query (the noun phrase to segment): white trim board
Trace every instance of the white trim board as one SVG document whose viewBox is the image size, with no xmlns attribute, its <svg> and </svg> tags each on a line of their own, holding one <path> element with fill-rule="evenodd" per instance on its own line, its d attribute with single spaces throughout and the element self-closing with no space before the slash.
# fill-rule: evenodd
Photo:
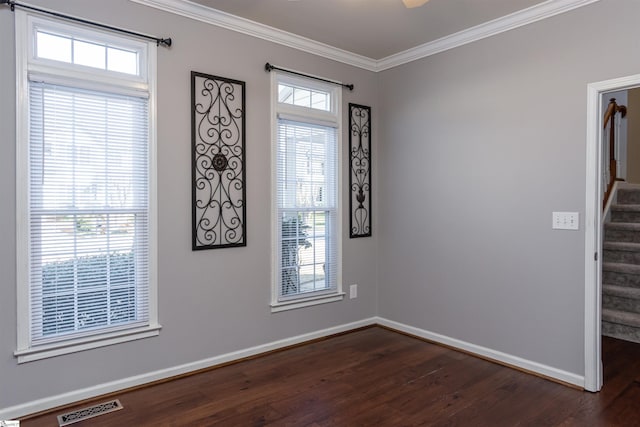
<svg viewBox="0 0 640 427">
<path fill-rule="evenodd" d="M 601 232 L 602 215 L 600 195 L 602 194 L 601 180 L 602 124 L 603 113 L 601 104 L 603 94 L 607 92 L 629 89 L 640 86 L 640 74 L 588 84 L 587 90 L 586 176 L 585 193 L 585 309 L 584 313 L 585 343 L 585 383 L 584 388 L 589 391 L 600 391 L 603 381 L 601 354 L 601 307 L 602 237 Z M 595 260 L 595 253 L 599 254 Z"/>
<path fill-rule="evenodd" d="M 520 357 L 470 343 L 443 335 L 383 318 L 377 317 L 377 324 L 385 327 L 412 335 L 440 344 L 457 349 L 491 360 L 507 365 L 507 367 L 516 367 L 532 373 L 557 380 L 580 387 L 584 387 L 584 377 L 579 375 L 526 359 Z"/>
<path fill-rule="evenodd" d="M 484 23 L 380 59 L 375 59 L 360 55 L 266 25 L 185 0 L 130 0 L 130 1 L 203 22 L 300 50 L 312 54 L 374 72 L 382 71 L 508 31 L 588 5 L 600 0 L 548 0 L 517 12 Z"/>
<path fill-rule="evenodd" d="M 0 408 L 0 420 L 14 419 L 46 410 L 134 387 L 169 378 L 191 372 L 212 367 L 294 345 L 376 324 L 377 318 L 373 317 L 350 323 L 336 326 L 236 351 L 184 364 L 98 385 L 29 402 L 6 408 Z"/>
<path fill-rule="evenodd" d="M 359 55 L 285 31 L 214 9 L 186 0 L 129 0 L 131 1 L 178 15 L 213 25 L 272 42 L 326 58 L 351 65 L 371 71 L 375 71 L 376 61 L 364 56 Z"/>
<path fill-rule="evenodd" d="M 379 317 L 372 317 L 366 319 L 284 339 L 169 368 L 143 374 L 37 400 L 6 408 L 0 408 L 0 419 L 13 419 L 88 399 L 184 374 L 234 361 L 336 334 L 372 325 L 380 325 L 489 359 L 581 387 L 584 385 L 584 377 L 555 368 L 532 361 L 415 327 Z"/>
<path fill-rule="evenodd" d="M 458 32 L 387 57 L 376 62 L 376 71 L 382 71 L 461 46 L 527 25 L 591 4 L 600 0 L 548 0 L 536 5 Z"/>
</svg>

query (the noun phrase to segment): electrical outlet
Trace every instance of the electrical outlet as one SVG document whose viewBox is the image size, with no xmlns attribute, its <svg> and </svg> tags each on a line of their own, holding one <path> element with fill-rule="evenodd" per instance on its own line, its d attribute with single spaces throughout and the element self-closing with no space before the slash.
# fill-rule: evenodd
<svg viewBox="0 0 640 427">
<path fill-rule="evenodd" d="M 357 284 L 352 284 L 349 289 L 350 293 L 349 295 L 350 299 L 358 298 L 357 297 Z"/>
<path fill-rule="evenodd" d="M 579 212 L 553 212 L 552 219 L 552 229 L 577 230 L 579 229 Z"/>
</svg>

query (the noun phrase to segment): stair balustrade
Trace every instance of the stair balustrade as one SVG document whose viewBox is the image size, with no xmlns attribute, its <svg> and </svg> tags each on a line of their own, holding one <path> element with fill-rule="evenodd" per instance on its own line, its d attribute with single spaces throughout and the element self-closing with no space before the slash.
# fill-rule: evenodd
<svg viewBox="0 0 640 427">
<path fill-rule="evenodd" d="M 604 116 L 604 129 L 606 129 L 610 121 L 608 142 L 605 142 L 604 153 L 607 158 L 608 156 L 608 163 L 605 159 L 605 175 L 606 179 L 605 186 L 606 187 L 603 200 L 603 208 L 605 207 L 612 191 L 615 181 L 625 181 L 618 176 L 616 149 L 615 119 L 618 112 L 622 118 L 626 117 L 627 107 L 623 105 L 618 105 L 615 98 L 611 98 Z"/>
</svg>

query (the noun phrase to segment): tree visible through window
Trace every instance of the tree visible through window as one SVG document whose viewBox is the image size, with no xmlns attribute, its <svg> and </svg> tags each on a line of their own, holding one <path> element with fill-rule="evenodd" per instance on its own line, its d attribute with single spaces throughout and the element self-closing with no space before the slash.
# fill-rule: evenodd
<svg viewBox="0 0 640 427">
<path fill-rule="evenodd" d="M 148 249 L 144 243 L 148 239 L 147 150 L 147 99 L 35 82 L 30 82 L 30 163 L 30 239 L 33 249 L 31 253 L 32 313 L 32 340 L 37 340 L 88 329 L 118 325 L 145 317 L 146 309 L 138 303 L 146 293 Z"/>
<path fill-rule="evenodd" d="M 131 339 L 158 334 L 155 307 L 154 250 L 155 232 L 152 152 L 153 148 L 151 105 L 155 67 L 149 59 L 156 46 L 152 44 L 16 11 L 17 43 L 24 40 L 32 49 L 17 45 L 22 106 L 18 111 L 18 129 L 24 129 L 24 138 L 17 139 L 18 163 L 18 215 L 26 221 L 17 230 L 28 244 L 18 244 L 18 307 L 20 315 L 17 356 L 24 361 L 100 345 L 102 339 Z"/>
</svg>

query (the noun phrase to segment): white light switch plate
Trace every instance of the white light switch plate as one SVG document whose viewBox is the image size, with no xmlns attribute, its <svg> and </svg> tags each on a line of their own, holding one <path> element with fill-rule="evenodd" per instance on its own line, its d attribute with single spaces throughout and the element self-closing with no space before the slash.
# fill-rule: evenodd
<svg viewBox="0 0 640 427">
<path fill-rule="evenodd" d="M 577 230 L 579 229 L 579 212 L 553 212 L 552 219 L 552 229 Z"/>
<path fill-rule="evenodd" d="M 350 299 L 358 298 L 357 297 L 357 284 L 354 284 L 350 285 Z"/>
</svg>

